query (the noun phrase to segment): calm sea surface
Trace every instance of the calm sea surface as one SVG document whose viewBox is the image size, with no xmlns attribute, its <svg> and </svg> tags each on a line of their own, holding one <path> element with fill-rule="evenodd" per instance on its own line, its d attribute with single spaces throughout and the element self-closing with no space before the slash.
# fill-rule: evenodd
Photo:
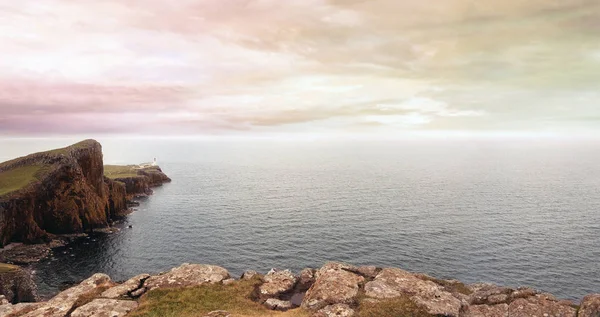
<svg viewBox="0 0 600 317">
<path fill-rule="evenodd" d="M 122 225 L 134 227 L 115 234 L 92 236 L 57 251 L 53 257 L 35 265 L 37 283 L 45 296 L 54 293 L 65 283 L 78 281 L 98 272 L 107 273 L 117 281 L 142 273 L 157 273 L 185 262 L 208 263 L 224 266 L 235 276 L 247 269 L 266 271 L 272 267 L 300 270 L 305 267 L 318 267 L 328 260 L 396 267 L 469 282 L 490 282 L 511 286 L 529 285 L 567 299 L 579 299 L 587 293 L 600 292 L 600 143 L 589 141 L 549 140 L 502 140 L 305 141 L 259 140 L 103 140 L 106 163 L 124 164 L 151 161 L 154 156 L 173 182 L 156 190 Z M 0 140 L 0 161 L 32 152 L 69 144 L 73 140 Z"/>
</svg>

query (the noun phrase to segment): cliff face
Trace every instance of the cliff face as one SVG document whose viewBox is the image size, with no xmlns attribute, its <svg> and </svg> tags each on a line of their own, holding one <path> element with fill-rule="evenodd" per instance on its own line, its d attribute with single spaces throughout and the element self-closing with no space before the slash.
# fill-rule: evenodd
<svg viewBox="0 0 600 317">
<path fill-rule="evenodd" d="M 123 212 L 126 208 L 126 197 L 125 186 L 104 177 L 102 146 L 94 140 L 87 140 L 66 148 L 34 154 L 0 164 L 0 177 L 8 175 L 12 172 L 13 177 L 22 181 L 25 185 L 0 195 L 0 246 L 12 241 L 31 242 L 45 242 L 52 234 L 73 233 L 88 231 L 94 228 L 107 226 L 110 220 Z M 30 177 L 19 175 L 20 171 L 35 171 Z"/>
<path fill-rule="evenodd" d="M 163 173 L 159 166 L 152 166 L 143 168 L 139 168 L 134 166 L 121 166 L 119 168 L 121 173 L 125 173 L 126 176 L 121 176 L 118 174 L 112 176 L 114 176 L 113 180 L 124 185 L 129 199 L 130 199 L 134 196 L 144 195 L 148 195 L 152 194 L 152 187 L 157 187 L 167 182 L 171 182 L 171 179 Z"/>
<path fill-rule="evenodd" d="M 6 264 L 0 263 L 0 294 L 4 295 L 7 301 L 11 303 L 28 302 L 35 302 L 37 299 L 37 289 L 32 279 L 30 274 L 20 267 Z"/>
</svg>

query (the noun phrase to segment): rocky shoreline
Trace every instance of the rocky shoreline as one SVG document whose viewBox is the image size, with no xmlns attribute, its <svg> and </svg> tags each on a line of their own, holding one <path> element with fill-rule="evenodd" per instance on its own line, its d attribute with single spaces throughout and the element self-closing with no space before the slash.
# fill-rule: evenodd
<svg viewBox="0 0 600 317">
<path fill-rule="evenodd" d="M 355 266 L 342 263 L 331 262 L 318 269 L 306 268 L 296 275 L 288 270 L 272 270 L 264 275 L 249 270 L 237 279 L 232 278 L 226 269 L 218 266 L 198 264 L 185 264 L 157 275 L 141 274 L 121 283 L 115 283 L 106 274 L 95 274 L 78 285 L 62 292 L 47 302 L 12 304 L 5 302 L 0 308 L 0 317 L 67 317 L 134 316 L 143 316 L 153 309 L 152 301 L 164 294 L 173 296 L 188 289 L 202 291 L 203 287 L 220 287 L 221 291 L 234 290 L 242 284 L 251 285 L 251 291 L 246 296 L 246 300 L 256 303 L 256 314 L 242 313 L 232 310 L 226 296 L 222 300 L 222 308 L 209 311 L 197 311 L 195 316 L 271 316 L 270 311 L 295 312 L 295 316 L 329 317 L 338 316 L 389 316 L 514 317 L 538 316 L 543 317 L 600 317 L 600 293 L 587 296 L 579 303 L 558 299 L 551 295 L 525 287 L 515 289 L 488 284 L 474 284 L 466 285 L 456 280 L 442 280 L 423 274 L 413 273 L 397 268 L 381 268 L 373 266 Z M 201 300 L 194 297 L 188 301 Z M 178 306 L 187 304 L 183 300 Z M 220 306 L 218 301 L 212 308 Z"/>
</svg>

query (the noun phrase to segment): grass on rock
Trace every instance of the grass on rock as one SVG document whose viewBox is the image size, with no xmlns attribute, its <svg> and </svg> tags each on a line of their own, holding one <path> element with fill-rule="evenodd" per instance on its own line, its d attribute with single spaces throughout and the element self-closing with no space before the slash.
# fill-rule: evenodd
<svg viewBox="0 0 600 317">
<path fill-rule="evenodd" d="M 134 170 L 134 165 L 123 165 L 125 166 L 117 165 L 105 165 L 104 168 L 104 175 L 109 178 L 112 179 L 120 178 L 139 177 L 138 172 L 135 168 Z"/>
<path fill-rule="evenodd" d="M 0 263 L 0 274 L 12 272 L 18 269 L 18 267 L 17 266 L 8 264 Z"/>
<path fill-rule="evenodd" d="M 432 317 L 424 309 L 418 306 L 407 297 L 401 297 L 375 302 L 370 302 L 367 300 L 362 300 L 358 312 L 358 317 Z"/>
<path fill-rule="evenodd" d="M 240 281 L 229 285 L 216 284 L 182 289 L 161 289 L 151 291 L 141 298 L 139 309 L 131 313 L 127 317 L 201 317 L 212 311 L 222 310 L 230 312 L 233 317 L 310 317 L 309 313 L 299 308 L 285 312 L 271 311 L 250 299 L 256 286 L 261 282 L 257 279 Z"/>
<path fill-rule="evenodd" d="M 420 274 L 421 279 L 433 282 L 445 288 L 445 290 L 451 293 L 458 293 L 466 295 L 470 295 L 472 292 L 464 283 L 457 281 L 452 281 L 435 278 L 424 274 Z"/>
<path fill-rule="evenodd" d="M 11 169 L 6 171 L 0 172 L 0 196 L 20 189 L 35 181 L 39 180 L 43 174 L 49 167 L 41 165 L 27 165 Z"/>
</svg>

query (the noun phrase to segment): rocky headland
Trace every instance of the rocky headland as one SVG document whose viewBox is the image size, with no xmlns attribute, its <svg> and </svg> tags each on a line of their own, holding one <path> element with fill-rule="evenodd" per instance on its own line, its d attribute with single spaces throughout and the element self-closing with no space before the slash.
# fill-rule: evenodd
<svg viewBox="0 0 600 317">
<path fill-rule="evenodd" d="M 152 193 L 150 188 L 171 180 L 156 166 L 137 169 L 132 166 L 121 167 L 121 171 L 126 171 L 122 177 L 107 177 L 104 170 L 102 148 L 98 141 L 86 140 L 65 148 L 33 154 L 5 162 L 0 164 L 0 248 L 11 242 L 36 243 L 48 242 L 60 234 L 86 233 L 98 228 L 105 228 L 128 212 L 127 202 L 132 196 Z"/>
<path fill-rule="evenodd" d="M 0 317 L 78 317 L 165 316 L 200 317 L 233 316 L 331 317 L 335 316 L 378 317 L 427 316 L 476 317 L 531 317 L 600 317 L 600 294 L 589 295 L 579 303 L 558 299 L 551 295 L 527 287 L 511 288 L 488 284 L 473 284 L 467 285 L 455 280 L 442 280 L 423 274 L 413 273 L 397 268 L 381 268 L 373 266 L 356 266 L 340 263 L 331 262 L 318 269 L 306 268 L 296 275 L 288 270 L 272 270 L 264 275 L 249 270 L 235 280 L 225 268 L 212 265 L 186 264 L 156 275 L 142 274 L 120 283 L 114 282 L 106 274 L 96 274 L 77 285 L 62 292 L 47 302 L 20 304 L 11 304 L 6 301 L 0 307 Z"/>
<path fill-rule="evenodd" d="M 108 166 L 105 171 L 101 144 L 94 140 L 86 140 L 68 147 L 34 154 L 0 163 L 0 293 L 9 302 L 35 301 L 35 288 L 27 271 L 6 263 L 24 265 L 38 261 L 51 253 L 51 249 L 62 246 L 74 239 L 91 232 L 97 231 L 110 232 L 113 223 L 128 214 L 136 196 L 152 194 L 152 187 L 171 181 L 158 166 L 147 165 L 143 166 Z"/>
</svg>

